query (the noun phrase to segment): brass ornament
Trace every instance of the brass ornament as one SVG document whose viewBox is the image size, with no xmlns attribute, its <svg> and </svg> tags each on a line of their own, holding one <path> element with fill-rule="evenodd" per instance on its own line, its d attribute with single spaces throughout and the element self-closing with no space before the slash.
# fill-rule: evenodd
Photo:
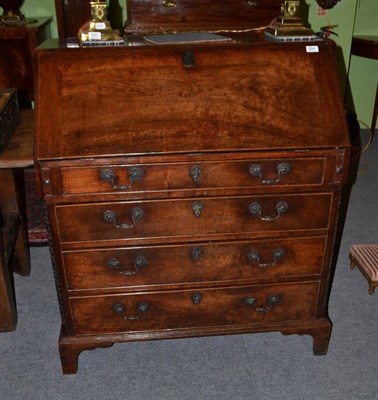
<svg viewBox="0 0 378 400">
<path fill-rule="evenodd" d="M 299 14 L 300 4 L 300 0 L 285 0 L 281 5 L 281 14 L 265 31 L 267 37 L 277 40 L 312 40 L 317 38 L 311 29 L 304 26 Z"/>
<path fill-rule="evenodd" d="M 90 1 L 91 13 L 92 18 L 87 25 L 87 27 L 79 32 L 79 40 L 82 42 L 94 42 L 119 41 L 121 38 L 117 31 L 114 31 L 111 26 L 110 22 L 108 19 L 107 2 L 102 0 L 94 0 Z"/>
</svg>

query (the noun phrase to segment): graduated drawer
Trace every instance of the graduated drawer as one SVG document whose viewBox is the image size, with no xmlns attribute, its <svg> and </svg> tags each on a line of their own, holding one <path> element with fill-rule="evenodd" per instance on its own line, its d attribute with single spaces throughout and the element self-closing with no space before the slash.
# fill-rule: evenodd
<svg viewBox="0 0 378 400">
<path fill-rule="evenodd" d="M 63 258 L 68 290 L 112 288 L 125 287 L 136 290 L 142 285 L 154 285 L 187 284 L 201 282 L 213 282 L 249 280 L 257 280 L 283 277 L 287 278 L 320 274 L 322 267 L 326 240 L 323 236 L 313 238 L 278 239 L 212 243 L 204 243 L 189 245 L 130 247 L 102 250 L 71 251 L 63 252 Z"/>
<path fill-rule="evenodd" d="M 59 205 L 55 207 L 56 218 L 60 240 L 64 242 L 99 241 L 122 239 L 166 238 L 170 237 L 179 238 L 204 235 L 212 235 L 245 233 L 261 233 L 288 230 L 328 229 L 332 197 L 332 193 L 316 194 L 307 194 L 259 196 L 219 197 L 209 197 L 188 199 L 114 202 L 94 203 L 83 203 L 68 205 Z"/>
<path fill-rule="evenodd" d="M 60 172 L 64 194 L 77 194 L 125 192 L 173 190 L 184 190 L 202 188 L 257 187 L 271 186 L 321 185 L 324 179 L 325 158 L 299 158 L 297 159 L 267 159 L 243 161 L 206 161 L 195 163 L 159 163 L 127 165 L 119 165 L 72 167 L 61 167 Z"/>
<path fill-rule="evenodd" d="M 232 325 L 259 324 L 302 319 L 313 319 L 315 315 L 319 286 L 319 282 L 305 282 L 304 283 L 240 287 L 230 287 L 219 289 L 203 289 L 179 291 L 149 292 L 134 294 L 114 295 L 91 297 L 78 297 L 70 299 L 70 304 L 76 333 L 106 333 L 170 329 L 178 329 Z"/>
</svg>

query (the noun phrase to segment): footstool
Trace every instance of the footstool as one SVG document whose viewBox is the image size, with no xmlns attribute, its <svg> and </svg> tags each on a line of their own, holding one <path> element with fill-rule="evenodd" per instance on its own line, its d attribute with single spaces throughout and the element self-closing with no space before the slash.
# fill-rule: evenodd
<svg viewBox="0 0 378 400">
<path fill-rule="evenodd" d="M 349 255 L 350 260 L 350 264 L 352 269 L 357 266 L 367 280 L 369 285 L 369 294 L 374 294 L 375 289 L 378 285 L 378 244 L 359 244 L 355 245 L 351 245 Z"/>
</svg>

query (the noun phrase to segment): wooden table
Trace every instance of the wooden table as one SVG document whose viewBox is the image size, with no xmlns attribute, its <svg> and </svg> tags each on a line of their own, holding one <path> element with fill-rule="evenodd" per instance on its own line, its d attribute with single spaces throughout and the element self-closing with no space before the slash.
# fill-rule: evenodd
<svg viewBox="0 0 378 400">
<path fill-rule="evenodd" d="M 352 42 L 351 54 L 362 57 L 367 58 L 378 60 L 378 36 L 371 36 L 367 35 L 363 36 L 357 36 L 353 37 Z M 377 120 L 378 110 L 378 84 L 377 84 L 375 100 L 372 120 L 371 125 L 371 131 L 373 137 L 374 135 Z"/>
<path fill-rule="evenodd" d="M 13 271 L 26 277 L 30 272 L 30 262 L 29 251 L 27 243 L 27 231 L 21 210 L 20 203 L 20 194 L 17 186 L 16 175 L 19 170 L 33 165 L 33 144 L 34 122 L 34 114 L 33 110 L 24 110 L 21 116 L 21 120 L 17 128 L 4 151 L 0 155 L 0 222 L 1 226 L 0 237 L 0 331 L 11 331 L 16 328 L 17 320 L 17 314 L 13 278 Z"/>
</svg>

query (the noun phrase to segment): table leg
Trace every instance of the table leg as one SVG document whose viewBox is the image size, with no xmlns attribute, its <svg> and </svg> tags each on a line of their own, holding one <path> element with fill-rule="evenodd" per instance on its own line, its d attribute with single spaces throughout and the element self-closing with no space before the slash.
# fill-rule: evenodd
<svg viewBox="0 0 378 400">
<path fill-rule="evenodd" d="M 17 213 L 20 218 L 20 227 L 15 246 L 14 261 L 13 266 L 14 265 L 13 271 L 23 276 L 30 274 L 30 259 L 27 238 L 27 230 L 21 209 L 20 198 L 16 183 L 14 170 L 10 169 L 0 169 L 0 180 L 1 184 L 0 195 L 0 206 L 4 219 L 4 220 L 13 213 Z"/>
<path fill-rule="evenodd" d="M 4 221 L 0 212 L 0 332 L 7 332 L 15 330 L 17 322 L 17 314 L 14 290 L 13 275 L 13 270 L 7 262 L 3 234 Z"/>
</svg>

